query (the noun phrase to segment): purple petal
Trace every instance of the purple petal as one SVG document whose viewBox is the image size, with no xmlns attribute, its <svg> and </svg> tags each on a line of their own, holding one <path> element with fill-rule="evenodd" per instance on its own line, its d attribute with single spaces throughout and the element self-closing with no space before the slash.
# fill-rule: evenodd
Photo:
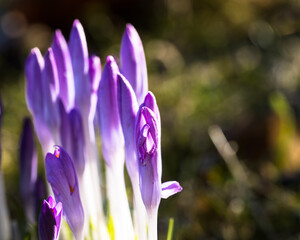
<svg viewBox="0 0 300 240">
<path fill-rule="evenodd" d="M 40 214 L 39 221 L 39 238 L 42 240 L 55 240 L 59 239 L 59 234 L 61 223 L 62 204 L 60 202 L 56 204 L 54 199 L 50 196 L 49 196 L 48 200 L 43 202 Z"/>
<path fill-rule="evenodd" d="M 170 181 L 162 183 L 161 188 L 162 188 L 161 195 L 162 198 L 166 199 L 171 196 L 177 193 L 182 191 L 182 187 L 180 185 L 177 181 Z"/>
<path fill-rule="evenodd" d="M 20 191 L 22 199 L 26 208 L 26 213 L 28 220 L 34 222 L 35 218 L 35 202 L 34 195 L 37 178 L 37 154 L 34 141 L 32 124 L 30 119 L 26 118 L 23 125 L 23 129 L 20 142 L 20 151 L 19 155 L 20 163 Z"/>
<path fill-rule="evenodd" d="M 52 101 L 55 101 L 57 98 L 59 94 L 59 80 L 56 62 L 54 56 L 52 48 L 49 48 L 46 54 L 45 59 L 45 66 L 44 73 L 45 71 L 48 75 L 49 73 L 49 85 Z M 47 66 L 47 70 L 46 68 Z"/>
<path fill-rule="evenodd" d="M 50 208 L 54 208 L 56 203 L 53 197 L 51 196 L 49 196 L 47 200 L 48 204 Z"/>
<path fill-rule="evenodd" d="M 145 97 L 144 101 L 143 106 L 145 106 L 151 109 L 154 113 L 156 117 L 156 120 L 159 132 L 159 139 L 161 135 L 161 121 L 159 109 L 157 104 L 156 99 L 154 95 L 151 91 L 148 91 L 148 92 Z"/>
<path fill-rule="evenodd" d="M 31 121 L 29 118 L 25 118 L 23 126 L 23 129 L 20 142 L 20 181 L 21 187 L 20 185 L 22 195 L 25 200 L 29 195 L 33 193 L 37 176 L 37 154 L 34 141 L 33 133 L 33 129 Z"/>
<path fill-rule="evenodd" d="M 141 107 L 144 106 L 152 110 L 155 116 L 157 128 L 158 130 L 158 135 L 157 137 L 159 141 L 161 141 L 161 121 L 159 109 L 157 104 L 156 99 L 153 93 L 149 91 L 148 92 L 146 96 L 145 95 L 144 103 L 142 103 Z M 162 169 L 161 162 L 158 162 L 157 169 L 159 175 L 161 176 L 162 174 Z M 159 146 L 158 151 L 159 151 L 159 155 L 161 155 L 161 149 Z M 158 144 L 160 147 L 160 143 Z"/>
<path fill-rule="evenodd" d="M 91 87 L 92 95 L 91 93 L 90 108 L 89 118 L 93 121 L 95 114 L 97 106 L 98 96 L 98 90 L 100 82 L 101 76 L 101 63 L 100 58 L 94 55 L 90 57 L 89 62 L 89 76 Z"/>
<path fill-rule="evenodd" d="M 117 97 L 117 75 L 119 71 L 117 64 L 112 56 L 107 56 L 107 62 L 103 70 L 102 77 L 99 86 L 98 98 L 98 102 L 97 109 L 101 135 L 102 139 L 102 146 L 104 158 L 107 164 L 110 165 L 108 161 L 110 154 L 116 151 L 125 144 L 124 142 L 119 115 Z"/>
<path fill-rule="evenodd" d="M 85 148 L 84 137 L 82 121 L 81 115 L 77 109 L 72 109 L 69 114 L 69 120 L 71 132 L 71 151 L 70 153 L 74 163 L 76 171 L 78 175 L 82 175 L 84 171 L 85 165 L 85 161 L 84 152 Z"/>
<path fill-rule="evenodd" d="M 138 166 L 136 157 L 135 152 L 135 141 L 134 136 L 136 116 L 138 111 L 138 105 L 136 97 L 134 92 L 129 82 L 125 78 L 125 77 L 118 73 L 117 85 L 118 89 L 117 88 L 118 103 L 120 118 L 124 137 L 125 141 L 126 155 L 126 167 L 131 178 L 138 170 Z"/>
<path fill-rule="evenodd" d="M 74 106 L 75 97 L 75 93 L 73 73 L 71 59 L 67 43 L 60 30 L 57 30 L 55 33 L 54 42 L 53 40 L 52 48 L 56 63 L 57 67 L 59 83 L 59 87 L 60 91 L 59 94 L 66 109 L 68 110 Z"/>
<path fill-rule="evenodd" d="M 42 117 L 43 115 L 43 96 L 41 78 L 41 73 L 44 66 L 44 61 L 42 56 L 38 48 L 33 48 L 35 49 L 32 49 L 30 54 L 27 59 L 25 65 L 25 75 L 27 80 L 26 83 L 27 83 L 26 88 L 26 98 L 28 107 L 32 114 L 36 116 Z"/>
<path fill-rule="evenodd" d="M 132 86 L 137 97 L 138 102 L 140 105 L 143 101 L 146 94 L 148 90 L 148 83 L 146 62 L 144 52 L 143 46 L 140 38 L 136 30 L 131 24 L 127 24 L 126 29 L 123 35 L 121 46 L 121 70 L 122 74 L 126 77 Z"/>
<path fill-rule="evenodd" d="M 92 92 L 97 93 L 101 77 L 101 62 L 99 57 L 94 55 L 92 55 L 89 60 L 89 74 L 91 85 Z"/>
<path fill-rule="evenodd" d="M 137 116 L 136 121 L 135 137 L 136 145 L 136 150 L 138 158 L 138 162 L 140 178 L 140 188 L 143 201 L 146 208 L 150 209 L 158 206 L 161 198 L 161 166 L 160 145 L 160 141 L 158 138 L 158 132 L 155 114 L 152 110 L 147 107 L 140 106 Z"/>
<path fill-rule="evenodd" d="M 77 177 L 73 163 L 69 156 L 62 148 L 57 146 L 53 154 L 49 153 L 46 156 L 46 172 L 48 181 L 51 186 L 56 199 L 62 203 L 64 207 L 64 216 L 69 226 L 76 238 L 81 237 L 84 223 L 84 216 L 82 204 L 80 198 L 78 182 Z"/>
<path fill-rule="evenodd" d="M 135 121 L 138 110 L 138 105 L 136 97 L 134 92 L 130 84 L 126 79 L 125 77 L 120 74 L 118 74 L 117 85 L 118 83 L 118 103 L 120 118 L 124 135 L 126 145 L 130 145 L 134 146 L 134 133 Z"/>
<path fill-rule="evenodd" d="M 74 164 L 75 165 L 76 173 L 81 176 L 83 173 L 85 165 L 84 149 L 85 149 L 83 126 L 82 119 L 79 111 L 74 107 L 68 114 L 66 111 L 61 101 L 59 101 L 59 106 L 61 122 L 60 129 L 60 134 L 62 145 L 65 151 L 69 153 Z"/>
<path fill-rule="evenodd" d="M 70 126 L 68 113 L 67 113 L 65 108 L 61 100 L 62 99 L 58 99 L 58 103 L 60 116 L 60 135 L 62 147 L 68 152 L 71 152 L 71 137 L 70 139 L 71 131 Z"/>
<path fill-rule="evenodd" d="M 42 72 L 42 80 L 43 98 L 43 102 L 44 118 L 46 123 L 51 130 L 54 127 L 58 127 L 59 125 L 59 111 L 57 103 L 58 90 L 59 90 L 58 82 L 58 78 L 56 65 L 52 49 L 50 48 L 49 48 L 45 56 L 45 66 Z"/>
<path fill-rule="evenodd" d="M 75 93 L 75 102 L 76 106 L 80 106 L 84 102 L 88 102 L 89 105 L 89 98 L 86 96 L 89 96 L 91 92 L 91 88 L 88 82 L 89 61 L 88 56 L 88 51 L 86 39 L 85 35 L 84 30 L 79 20 L 75 20 L 71 31 L 69 43 L 69 47 L 72 64 L 74 75 Z"/>
<path fill-rule="evenodd" d="M 40 177 L 38 176 L 36 181 L 34 193 L 35 207 L 35 211 L 38 212 L 40 211 L 39 207 L 40 209 L 41 202 L 44 198 L 46 195 L 46 188 L 43 180 L 42 177 Z"/>
<path fill-rule="evenodd" d="M 138 137 L 143 134 L 142 130 L 143 130 L 145 125 L 147 125 L 150 127 L 147 129 L 151 135 L 152 138 L 155 145 L 157 151 L 160 146 L 160 142 L 158 129 L 156 120 L 156 116 L 155 116 L 153 111 L 147 107 L 140 107 L 137 118 L 136 131 L 136 137 Z M 136 138 L 136 143 L 138 147 L 138 138 Z"/>
<path fill-rule="evenodd" d="M 140 162 L 139 163 L 140 184 L 140 189 L 143 202 L 147 210 L 148 209 L 152 209 L 158 206 L 161 198 L 161 183 L 160 179 L 157 178 L 157 172 L 155 169 L 155 164 L 152 164 L 152 161 L 156 161 L 159 157 L 155 151 L 152 155 L 151 160 L 147 162 L 149 163 L 144 165 Z"/>
</svg>

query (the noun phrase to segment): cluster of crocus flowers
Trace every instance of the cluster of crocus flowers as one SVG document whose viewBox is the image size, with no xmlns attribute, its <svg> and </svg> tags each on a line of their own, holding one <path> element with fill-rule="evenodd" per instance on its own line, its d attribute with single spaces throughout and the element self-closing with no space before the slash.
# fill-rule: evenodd
<svg viewBox="0 0 300 240">
<path fill-rule="evenodd" d="M 138 34 L 132 25 L 128 24 L 122 39 L 120 55 L 120 67 L 114 57 L 108 56 L 102 72 L 100 59 L 93 55 L 89 56 L 84 30 L 79 21 L 75 19 L 68 44 L 60 31 L 56 31 L 52 45 L 43 58 L 37 47 L 33 49 L 26 62 L 25 70 L 27 82 L 26 94 L 28 107 L 32 114 L 36 132 L 42 146 L 45 157 L 46 176 L 49 183 L 49 193 L 54 195 L 55 201 L 51 196 L 43 203 L 39 221 L 40 239 L 58 239 L 62 214 L 76 240 L 91 237 L 97 239 L 128 239 L 153 240 L 157 239 L 157 212 L 161 198 L 166 198 L 182 190 L 178 182 L 174 181 L 161 183 L 162 168 L 161 157 L 161 129 L 160 114 L 154 95 L 148 91 L 148 86 L 146 62 L 142 43 Z M 106 188 L 106 197 L 108 201 L 108 210 L 105 216 L 103 206 L 103 198 L 100 187 L 103 183 L 95 135 L 95 125 L 99 126 L 101 137 L 102 153 L 105 164 Z M 133 208 L 129 205 L 124 176 L 124 167 L 125 163 L 131 182 L 133 197 Z"/>
</svg>

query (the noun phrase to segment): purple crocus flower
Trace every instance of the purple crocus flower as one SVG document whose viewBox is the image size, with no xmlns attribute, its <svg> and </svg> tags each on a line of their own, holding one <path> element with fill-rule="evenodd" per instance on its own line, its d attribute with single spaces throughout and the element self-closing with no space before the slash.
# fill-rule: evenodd
<svg viewBox="0 0 300 240">
<path fill-rule="evenodd" d="M 147 210 L 150 209 L 156 208 L 159 204 L 161 197 L 161 157 L 159 153 L 160 143 L 160 138 L 156 118 L 154 112 L 149 108 L 143 105 L 139 110 L 137 117 L 136 126 L 136 148 L 138 160 L 139 169 L 140 177 L 140 188 L 142 196 L 143 201 Z"/>
<path fill-rule="evenodd" d="M 62 207 L 62 203 L 60 202 L 56 203 L 54 199 L 50 196 L 49 195 L 48 200 L 44 200 L 42 206 L 39 219 L 39 236 L 40 240 L 57 240 L 59 239 L 59 235 L 61 223 L 61 218 L 63 210 Z"/>
<path fill-rule="evenodd" d="M 116 61 L 112 56 L 108 56 L 107 61 L 102 73 L 102 77 L 99 86 L 97 111 L 98 115 L 100 130 L 102 141 L 102 152 L 107 166 L 106 171 L 107 184 L 108 198 L 110 202 L 110 212 L 113 220 L 115 239 L 117 240 L 122 239 L 134 239 L 134 233 L 128 202 L 124 177 L 124 163 L 125 159 L 124 154 L 124 139 L 119 114 L 117 95 L 117 78 L 119 71 Z"/>
<path fill-rule="evenodd" d="M 153 240 L 157 239 L 157 213 L 161 197 L 166 198 L 182 190 L 182 188 L 177 181 L 166 182 L 162 184 L 161 181 L 162 168 L 161 157 L 161 130 L 159 109 L 158 109 L 154 95 L 150 91 L 146 96 L 144 102 L 140 107 L 136 119 L 135 134 L 136 150 L 138 161 L 140 179 L 140 189 L 143 201 L 147 211 L 149 228 L 148 233 L 148 239 Z"/>
<path fill-rule="evenodd" d="M 138 238 L 142 240 L 147 238 L 146 231 L 146 214 L 145 207 L 142 200 L 140 191 L 139 186 L 139 173 L 137 160 L 136 153 L 134 136 L 135 130 L 135 122 L 137 113 L 139 108 L 135 94 L 130 84 L 125 77 L 118 73 L 118 102 L 120 118 L 124 136 L 125 142 L 125 152 L 126 166 L 128 174 L 129 174 L 133 190 L 134 198 L 134 211 L 136 219 L 136 223 Z"/>
<path fill-rule="evenodd" d="M 53 104 L 51 99 L 50 92 L 45 91 L 46 88 L 54 85 L 55 78 L 48 76 L 46 78 L 46 73 L 42 72 L 52 72 L 51 66 L 52 62 L 50 55 L 52 54 L 47 54 L 47 67 L 48 68 L 44 69 L 44 60 L 38 48 L 33 48 L 31 52 L 27 59 L 25 64 L 26 86 L 26 101 L 29 109 L 33 117 L 34 125 L 39 139 L 43 148 L 43 151 L 46 152 L 50 147 L 53 143 L 53 133 L 51 133 L 51 130 L 47 124 L 50 123 L 52 127 L 56 124 L 51 124 L 57 122 L 57 118 L 54 113 L 53 119 L 50 114 L 55 112 L 51 109 L 46 109 L 49 105 Z M 55 94 L 55 89 L 52 93 Z"/>
<path fill-rule="evenodd" d="M 35 221 L 35 201 L 34 197 L 35 189 L 37 178 L 37 154 L 34 141 L 32 124 L 30 119 L 26 118 L 23 125 L 23 129 L 20 142 L 20 150 L 19 154 L 20 164 L 20 191 L 22 199 L 24 203 L 25 212 L 28 220 L 32 223 L 36 222 Z"/>
<path fill-rule="evenodd" d="M 131 24 L 127 24 L 126 29 L 123 35 L 121 46 L 121 72 L 130 83 L 136 95 L 138 103 L 140 104 L 143 102 L 144 98 L 147 93 L 148 89 L 148 83 L 147 70 L 145 56 L 143 47 L 142 42 L 135 28 Z"/>
<path fill-rule="evenodd" d="M 77 177 L 73 163 L 69 155 L 65 152 L 63 148 L 56 146 L 54 153 L 55 154 L 49 153 L 46 156 L 46 171 L 47 179 L 51 186 L 56 199 L 62 203 L 64 207 L 64 216 L 76 239 L 82 239 L 83 235 L 84 219 L 84 214 L 79 192 L 79 189 Z"/>
</svg>

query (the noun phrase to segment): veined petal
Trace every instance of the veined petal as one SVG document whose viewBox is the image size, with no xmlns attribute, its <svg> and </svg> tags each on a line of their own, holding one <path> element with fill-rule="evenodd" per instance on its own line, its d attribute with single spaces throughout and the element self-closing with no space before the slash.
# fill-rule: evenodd
<svg viewBox="0 0 300 240">
<path fill-rule="evenodd" d="M 146 62 L 142 42 L 135 28 L 131 24 L 127 24 L 126 29 L 123 35 L 121 46 L 121 71 L 122 73 L 130 83 L 137 97 L 138 102 L 140 105 L 143 101 L 146 94 L 148 90 L 148 83 Z"/>
<path fill-rule="evenodd" d="M 80 239 L 82 236 L 83 227 L 84 223 L 84 214 L 82 204 L 80 198 L 78 182 L 77 177 L 73 163 L 69 156 L 62 148 L 57 146 L 53 154 L 49 153 L 46 156 L 46 169 L 47 179 L 51 186 L 56 199 L 62 203 L 64 207 L 64 216 L 76 239 Z"/>
<path fill-rule="evenodd" d="M 97 109 L 99 122 L 102 141 L 102 146 L 104 158 L 107 164 L 110 165 L 111 163 L 107 161 L 110 154 L 115 152 L 123 146 L 124 142 L 122 130 L 119 115 L 118 105 L 117 98 L 117 75 L 119 71 L 117 64 L 112 56 L 107 56 L 107 62 L 103 70 L 102 77 L 99 86 L 98 98 L 98 102 Z"/>
<path fill-rule="evenodd" d="M 165 199 L 166 199 L 171 196 L 177 193 L 182 191 L 182 187 L 180 185 L 177 181 L 170 181 L 162 183 L 161 188 L 162 192 L 161 190 L 161 197 Z"/>
<path fill-rule="evenodd" d="M 91 93 L 91 87 L 89 83 L 88 76 L 89 66 L 88 51 L 86 39 L 85 35 L 84 30 L 80 22 L 76 19 L 73 24 L 70 36 L 69 44 L 69 48 L 72 64 L 74 74 L 75 94 L 75 102 L 76 106 L 82 107 L 83 102 L 89 105 L 89 99 L 88 97 Z"/>
<path fill-rule="evenodd" d="M 25 65 L 25 75 L 27 80 L 26 83 L 26 98 L 28 107 L 32 114 L 37 117 L 37 116 L 42 118 L 43 114 L 43 94 L 42 89 L 41 74 L 42 70 L 44 67 L 44 61 L 39 49 L 37 48 L 33 48 L 35 49 L 32 49 L 30 54 L 27 58 Z"/>
<path fill-rule="evenodd" d="M 59 88 L 60 90 L 59 95 L 67 111 L 73 107 L 74 105 L 75 98 L 75 94 L 74 79 L 72 66 L 71 59 L 68 46 L 65 39 L 60 30 L 56 30 L 54 40 L 52 44 L 52 48 L 56 63 L 57 67 L 59 82 Z"/>
</svg>

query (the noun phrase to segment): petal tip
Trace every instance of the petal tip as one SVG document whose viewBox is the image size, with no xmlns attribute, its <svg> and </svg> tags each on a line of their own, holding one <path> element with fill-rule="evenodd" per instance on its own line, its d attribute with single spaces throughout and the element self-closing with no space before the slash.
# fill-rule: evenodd
<svg viewBox="0 0 300 240">
<path fill-rule="evenodd" d="M 78 20 L 80 19 L 75 19 L 73 23 L 73 27 L 77 27 L 82 26 L 80 21 Z"/>
<path fill-rule="evenodd" d="M 109 57 L 108 55 L 106 59 L 107 63 L 107 64 L 111 64 L 111 63 L 115 62 L 115 60 L 113 56 L 109 55 Z"/>
</svg>

